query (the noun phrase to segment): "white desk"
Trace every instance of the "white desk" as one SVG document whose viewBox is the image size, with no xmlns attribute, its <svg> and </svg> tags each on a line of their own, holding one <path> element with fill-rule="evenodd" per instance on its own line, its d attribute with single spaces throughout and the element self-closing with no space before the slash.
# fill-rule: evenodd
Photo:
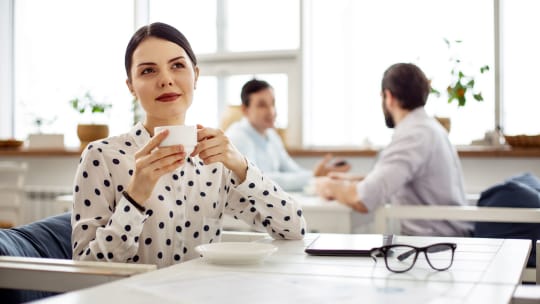
<svg viewBox="0 0 540 304">
<path fill-rule="evenodd" d="M 353 303 L 509 303 L 516 287 L 520 281 L 521 273 L 530 250 L 530 240 L 512 240 L 465 238 L 398 237 L 398 242 L 411 244 L 419 246 L 440 241 L 452 241 L 458 244 L 453 266 L 450 270 L 441 272 L 431 270 L 421 255 L 412 271 L 398 275 L 387 271 L 381 258 L 376 264 L 370 257 L 319 257 L 306 255 L 303 250 L 317 235 L 309 234 L 304 241 L 274 241 L 265 239 L 260 242 L 270 242 L 279 247 L 279 251 L 259 265 L 229 266 L 208 264 L 199 259 L 95 287 L 46 299 L 42 303 L 161 303 Z"/>
</svg>

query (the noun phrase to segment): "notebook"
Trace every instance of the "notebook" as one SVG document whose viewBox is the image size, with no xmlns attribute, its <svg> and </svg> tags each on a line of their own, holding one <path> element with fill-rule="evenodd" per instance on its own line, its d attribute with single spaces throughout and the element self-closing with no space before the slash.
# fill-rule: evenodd
<svg viewBox="0 0 540 304">
<path fill-rule="evenodd" d="M 329 235 L 321 235 L 314 240 L 311 244 L 306 247 L 305 252 L 311 255 L 342 256 L 369 256 L 369 252 L 374 248 L 392 244 L 394 238 L 393 235 L 370 234 L 354 235 L 347 235 L 331 234 Z"/>
</svg>

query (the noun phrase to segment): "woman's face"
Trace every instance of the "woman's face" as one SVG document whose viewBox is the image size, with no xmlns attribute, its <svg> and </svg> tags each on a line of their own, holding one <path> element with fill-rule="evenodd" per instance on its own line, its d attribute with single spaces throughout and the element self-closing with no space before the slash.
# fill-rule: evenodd
<svg viewBox="0 0 540 304">
<path fill-rule="evenodd" d="M 154 37 L 148 37 L 139 44 L 132 56 L 132 64 L 130 72 L 131 79 L 126 80 L 130 90 L 139 101 L 146 114 L 146 121 L 147 127 L 152 127 L 162 125 L 184 124 L 186 112 L 192 102 L 195 87 L 199 72 L 198 67 L 194 67 L 185 50 L 175 43 Z"/>
</svg>

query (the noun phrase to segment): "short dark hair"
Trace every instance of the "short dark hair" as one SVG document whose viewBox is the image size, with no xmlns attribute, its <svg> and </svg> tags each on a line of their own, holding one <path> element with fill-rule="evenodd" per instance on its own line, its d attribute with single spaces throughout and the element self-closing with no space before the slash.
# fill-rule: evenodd
<svg viewBox="0 0 540 304">
<path fill-rule="evenodd" d="M 194 66 L 197 66 L 197 60 L 189 42 L 185 36 L 177 29 L 165 23 L 156 22 L 140 28 L 134 33 L 127 46 L 125 54 L 125 67 L 128 79 L 131 79 L 130 75 L 130 71 L 132 64 L 132 57 L 135 50 L 143 40 L 149 37 L 154 37 L 166 40 L 175 43 L 184 49 Z"/>
<path fill-rule="evenodd" d="M 412 110 L 425 105 L 430 91 L 430 85 L 427 78 L 420 68 L 413 64 L 407 63 L 398 63 L 389 67 L 384 73 L 382 81 L 382 91 L 388 90 L 399 100 L 401 107 L 408 110 Z"/>
<path fill-rule="evenodd" d="M 251 94 L 261 91 L 265 89 L 272 89 L 272 86 L 268 83 L 266 81 L 260 80 L 254 78 L 243 85 L 241 92 L 241 96 L 242 104 L 247 107 L 249 106 L 249 98 Z"/>
</svg>

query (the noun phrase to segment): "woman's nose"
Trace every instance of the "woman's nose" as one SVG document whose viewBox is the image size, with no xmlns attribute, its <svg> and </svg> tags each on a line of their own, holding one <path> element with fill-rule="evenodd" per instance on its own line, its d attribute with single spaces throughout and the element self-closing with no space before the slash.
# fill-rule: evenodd
<svg viewBox="0 0 540 304">
<path fill-rule="evenodd" d="M 167 72 L 163 73 L 161 78 L 160 81 L 160 87 L 163 88 L 167 86 L 172 86 L 173 84 L 172 78 Z"/>
</svg>

